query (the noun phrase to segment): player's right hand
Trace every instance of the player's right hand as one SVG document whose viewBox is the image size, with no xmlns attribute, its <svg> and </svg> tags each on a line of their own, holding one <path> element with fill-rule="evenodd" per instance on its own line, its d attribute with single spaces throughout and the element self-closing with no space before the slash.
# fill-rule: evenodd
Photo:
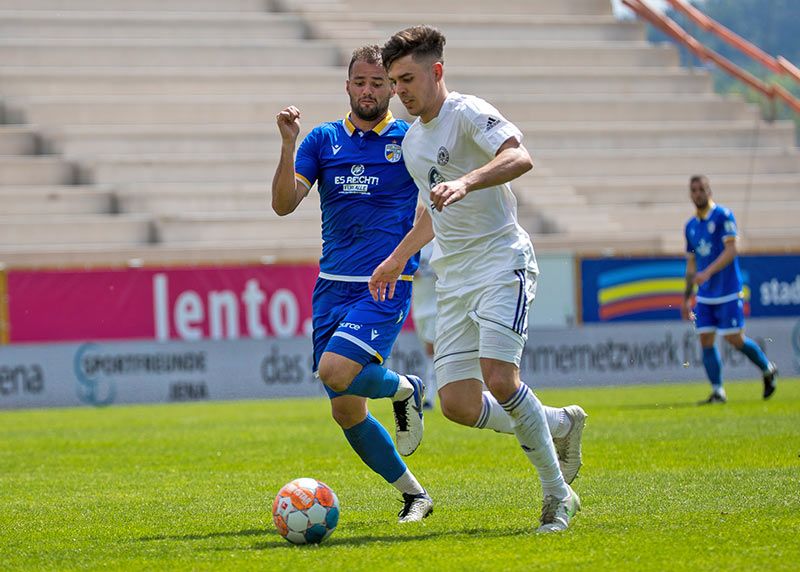
<svg viewBox="0 0 800 572">
<path fill-rule="evenodd" d="M 692 308 L 692 303 L 691 299 L 687 299 L 682 302 L 681 307 L 681 319 L 688 321 L 694 321 L 695 317 Z"/>
<path fill-rule="evenodd" d="M 370 279 L 368 287 L 372 296 L 375 301 L 385 301 L 387 297 L 387 288 L 388 290 L 388 298 L 392 299 L 394 295 L 397 281 L 405 265 L 391 256 L 389 256 L 375 269 Z"/>
<path fill-rule="evenodd" d="M 290 106 L 283 109 L 276 117 L 278 128 L 281 136 L 284 143 L 292 143 L 296 141 L 300 131 L 300 112 L 298 108 L 294 106 Z"/>
</svg>

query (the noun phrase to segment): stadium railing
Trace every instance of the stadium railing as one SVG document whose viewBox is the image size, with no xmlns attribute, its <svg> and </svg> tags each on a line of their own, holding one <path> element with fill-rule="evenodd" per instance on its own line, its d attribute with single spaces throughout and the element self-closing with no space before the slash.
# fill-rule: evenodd
<svg viewBox="0 0 800 572">
<path fill-rule="evenodd" d="M 641 0 L 621 0 L 624 4 L 640 17 L 685 46 L 700 60 L 713 62 L 729 74 L 762 94 L 772 102 L 779 98 L 796 113 L 800 114 L 800 101 L 782 86 L 774 83 L 766 83 L 703 44 L 669 17 L 653 9 Z M 709 29 L 772 71 L 790 76 L 800 81 L 800 70 L 783 57 L 774 58 L 706 16 L 694 7 L 688 6 L 679 0 L 667 0 L 676 7 L 705 29 Z"/>
</svg>

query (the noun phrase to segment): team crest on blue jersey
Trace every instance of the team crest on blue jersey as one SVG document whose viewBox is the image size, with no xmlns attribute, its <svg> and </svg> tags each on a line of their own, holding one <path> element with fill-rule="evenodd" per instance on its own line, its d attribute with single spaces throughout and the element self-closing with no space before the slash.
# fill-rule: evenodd
<svg viewBox="0 0 800 572">
<path fill-rule="evenodd" d="M 391 163 L 396 163 L 400 161 L 402 157 L 402 149 L 400 145 L 394 144 L 387 144 L 385 147 L 385 159 Z"/>
</svg>

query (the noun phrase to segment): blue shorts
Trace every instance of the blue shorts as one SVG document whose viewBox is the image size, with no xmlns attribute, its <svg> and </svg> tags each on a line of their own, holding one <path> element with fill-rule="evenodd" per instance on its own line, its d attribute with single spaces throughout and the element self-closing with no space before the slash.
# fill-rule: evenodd
<svg viewBox="0 0 800 572">
<path fill-rule="evenodd" d="M 313 368 L 316 373 L 323 353 L 330 352 L 343 356 L 363 365 L 373 362 L 381 364 L 389 357 L 394 343 L 402 328 L 410 308 L 412 285 L 411 281 L 398 281 L 393 299 L 377 303 L 372 299 L 367 283 L 335 281 L 319 278 L 316 283 L 312 299 L 313 347 L 314 357 Z M 325 386 L 326 391 L 331 398 L 340 395 Z"/>
<path fill-rule="evenodd" d="M 717 332 L 722 335 L 736 333 L 742 330 L 744 326 L 744 315 L 743 302 L 740 298 L 719 304 L 708 304 L 700 302 L 697 303 L 694 311 L 696 316 L 695 325 L 696 331 L 700 333 Z"/>
</svg>

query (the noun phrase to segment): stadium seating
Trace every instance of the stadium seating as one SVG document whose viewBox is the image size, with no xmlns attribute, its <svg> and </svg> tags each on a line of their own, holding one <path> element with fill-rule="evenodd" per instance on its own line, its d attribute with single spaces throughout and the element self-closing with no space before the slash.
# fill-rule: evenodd
<svg viewBox="0 0 800 572">
<path fill-rule="evenodd" d="M 184 261 L 306 259 L 318 256 L 320 247 L 318 200 L 313 193 L 291 218 L 276 217 L 269 207 L 269 185 L 280 147 L 273 116 L 289 103 L 301 107 L 304 132 L 317 122 L 343 117 L 347 104 L 343 83 L 350 49 L 366 42 L 380 42 L 397 29 L 424 21 L 437 25 L 448 35 L 446 62 L 448 88 L 485 97 L 522 128 L 538 168 L 516 183 L 522 223 L 533 235 L 537 251 L 664 253 L 681 251 L 681 228 L 691 212 L 687 188 L 689 174 L 708 173 L 719 200 L 735 209 L 749 248 L 766 249 L 800 246 L 795 203 L 800 186 L 800 160 L 792 122 L 764 122 L 753 105 L 714 94 L 709 74 L 681 68 L 675 48 L 647 44 L 642 23 L 614 20 L 608 0 L 508 0 L 500 6 L 478 0 L 445 0 L 434 5 L 424 0 L 377 4 L 367 0 L 137 0 L 0 0 L 0 263 L 25 265 L 150 263 Z M 406 117 L 403 108 L 394 102 L 395 115 Z"/>
</svg>

